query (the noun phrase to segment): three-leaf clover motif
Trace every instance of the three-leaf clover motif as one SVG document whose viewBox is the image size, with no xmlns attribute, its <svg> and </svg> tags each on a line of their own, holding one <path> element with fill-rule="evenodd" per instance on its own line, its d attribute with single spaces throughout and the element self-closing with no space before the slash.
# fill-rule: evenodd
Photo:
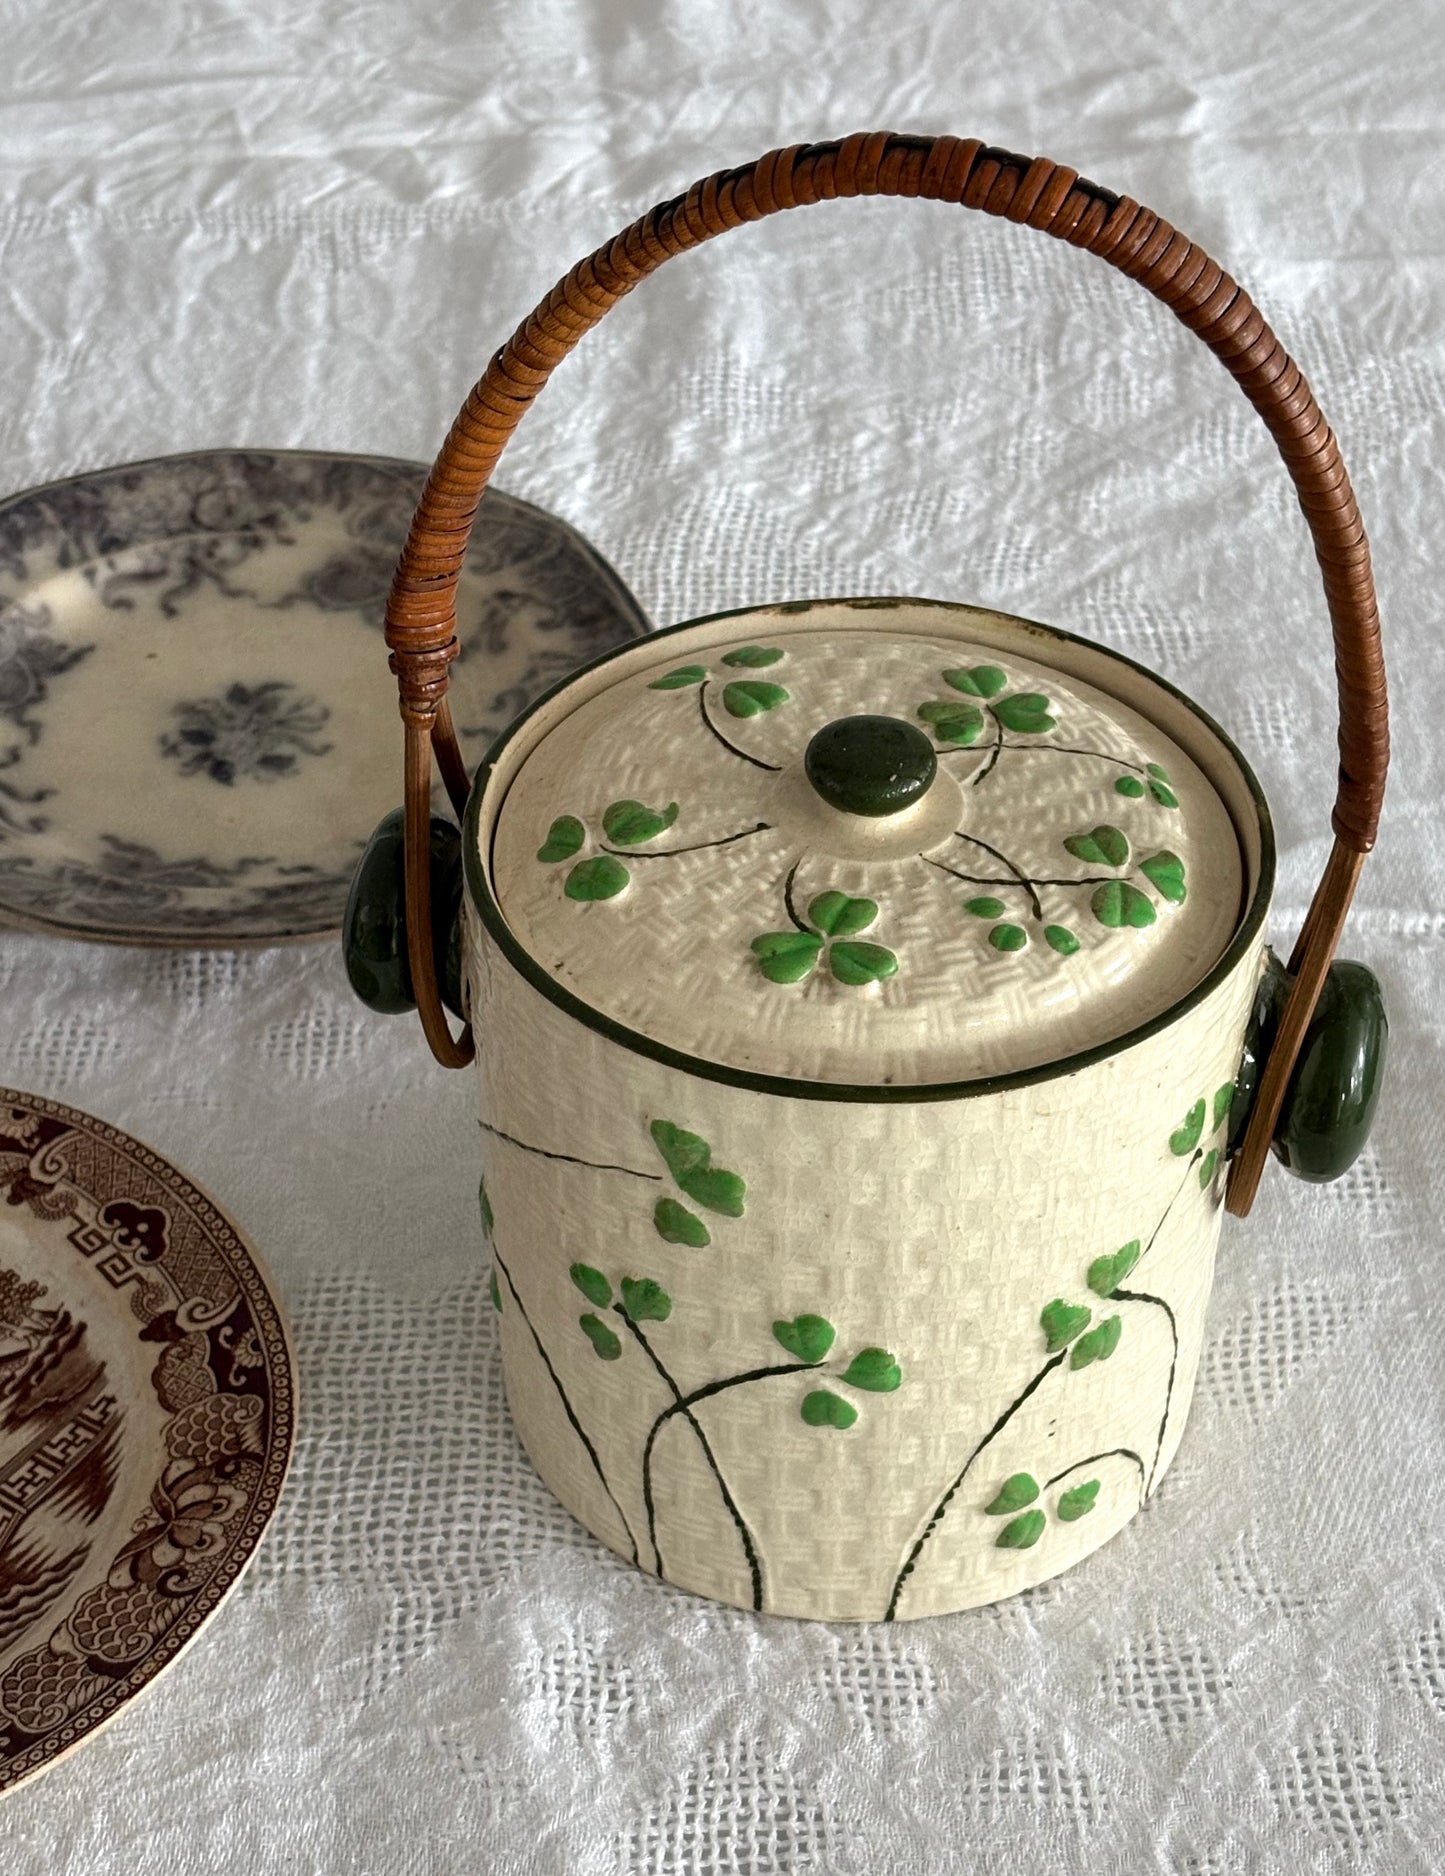
<svg viewBox="0 0 1445 1876">
<path fill-rule="evenodd" d="M 1122 1331 L 1121 1319 L 1116 1313 L 1092 1326 L 1093 1312 L 1089 1305 L 1072 1304 L 1062 1297 L 1054 1299 L 1041 1310 L 1040 1324 L 1044 1332 L 1047 1351 L 1051 1356 L 1069 1348 L 1069 1368 L 1075 1371 L 1111 1357 L 1118 1346 Z"/>
<path fill-rule="evenodd" d="M 768 712 L 789 701 L 790 694 L 786 688 L 772 681 L 757 679 L 735 679 L 725 683 L 722 695 L 724 708 L 733 718 L 746 719 Z M 732 669 L 763 669 L 778 663 L 787 654 L 779 647 L 747 645 L 724 654 L 720 663 Z M 703 685 L 709 677 L 708 669 L 700 664 L 689 664 L 678 668 L 652 681 L 648 688 L 659 690 L 671 690 Z"/>
<path fill-rule="evenodd" d="M 794 984 L 808 977 L 826 950 L 827 965 L 834 979 L 853 987 L 881 981 L 896 975 L 899 965 L 896 953 L 881 945 L 856 941 L 855 935 L 872 927 L 879 915 L 879 907 L 873 899 L 853 897 L 832 889 L 814 897 L 808 907 L 808 927 L 760 935 L 750 944 L 763 975 L 776 984 Z"/>
<path fill-rule="evenodd" d="M 1110 1298 L 1132 1270 L 1142 1254 L 1140 1240 L 1135 1238 L 1111 1254 L 1105 1254 L 1093 1260 L 1089 1266 L 1086 1279 L 1089 1289 L 1102 1298 Z"/>
<path fill-rule="evenodd" d="M 678 818 L 679 804 L 674 801 L 656 809 L 631 798 L 611 802 L 601 814 L 604 837 L 620 848 L 636 847 L 652 840 L 672 826 Z M 629 884 L 630 872 L 619 856 L 606 850 L 575 863 L 565 877 L 564 896 L 580 903 L 614 899 Z M 569 814 L 555 817 L 535 858 L 547 866 L 571 859 L 580 852 L 587 840 L 587 828 L 580 818 Z"/>
<path fill-rule="evenodd" d="M 970 667 L 945 670 L 941 677 L 962 699 L 929 700 L 918 707 L 917 716 L 930 726 L 937 743 L 953 747 L 971 747 L 984 731 L 987 715 L 994 719 L 999 736 L 1006 729 L 1022 735 L 1041 735 L 1058 727 L 1048 696 L 1032 691 L 1008 692 L 1009 678 L 1001 668 L 987 663 Z"/>
<path fill-rule="evenodd" d="M 1003 917 L 1007 910 L 1003 901 L 993 895 L 981 894 L 966 900 L 964 908 L 970 915 L 991 922 L 987 940 L 995 951 L 1006 954 L 1023 950 L 1029 942 L 1027 932 L 1021 924 Z M 1064 957 L 1079 951 L 1080 941 L 1068 927 L 1055 923 L 1043 925 L 1043 938 L 1052 950 Z"/>
<path fill-rule="evenodd" d="M 665 1322 L 672 1312 L 672 1300 L 662 1286 L 652 1279 L 627 1277 L 621 1279 L 616 1300 L 612 1281 L 599 1269 L 581 1262 L 570 1265 L 569 1276 L 574 1286 L 594 1308 L 578 1316 L 579 1325 L 599 1359 L 610 1362 L 620 1359 L 624 1346 L 615 1329 L 594 1312 L 610 1308 L 635 1325 L 647 1321 Z"/>
<path fill-rule="evenodd" d="M 1199 1097 L 1169 1138 L 1170 1151 L 1177 1157 L 1187 1157 L 1195 1152 L 1207 1135 L 1213 1141 L 1201 1155 L 1199 1170 L 1200 1189 L 1208 1190 L 1224 1156 L 1225 1142 L 1213 1137 L 1227 1130 L 1235 1089 L 1234 1082 L 1225 1082 L 1218 1087 L 1211 1098 Z"/>
<path fill-rule="evenodd" d="M 836 1330 L 824 1316 L 805 1312 L 792 1319 L 779 1319 L 773 1323 L 773 1336 L 780 1346 L 797 1360 L 815 1368 L 821 1367 L 836 1342 Z M 841 1384 L 862 1392 L 885 1393 L 896 1391 L 902 1384 L 902 1369 L 892 1352 L 872 1345 L 858 1350 L 838 1377 Z M 830 1388 L 814 1388 L 804 1395 L 799 1405 L 800 1417 L 810 1426 L 846 1431 L 858 1422 L 858 1408 L 850 1401 Z"/>
<path fill-rule="evenodd" d="M 1032 1474 L 1025 1471 L 1013 1474 L 1002 1482 L 991 1501 L 984 1508 L 985 1515 L 1009 1518 L 995 1539 L 996 1548 L 1029 1549 L 1043 1536 L 1048 1520 L 1045 1508 L 1036 1504 L 1043 1490 Z M 1054 1516 L 1064 1522 L 1075 1522 L 1092 1510 L 1101 1488 L 1101 1480 L 1091 1479 L 1061 1492 L 1054 1506 Z"/>
<path fill-rule="evenodd" d="M 1119 795 L 1131 799 L 1141 799 L 1147 792 L 1158 805 L 1170 809 L 1178 809 L 1178 800 L 1171 786 L 1167 770 L 1155 761 L 1145 765 L 1144 780 L 1133 774 L 1123 775 L 1115 781 L 1114 788 Z"/>
<path fill-rule="evenodd" d="M 700 1208 L 725 1217 L 742 1216 L 747 1185 L 740 1175 L 712 1165 L 711 1148 L 702 1137 L 661 1119 L 651 1122 L 650 1135 L 677 1187 Z M 705 1221 L 670 1195 L 657 1201 L 653 1215 L 655 1230 L 665 1241 L 706 1249 L 712 1238 Z"/>
<path fill-rule="evenodd" d="M 1150 896 L 1122 876 L 1099 881 L 1089 902 L 1096 922 L 1109 929 L 1144 929 L 1155 923 L 1158 913 Z M 1090 830 L 1065 837 L 1062 843 L 1068 854 L 1086 864 L 1121 869 L 1129 864 L 1134 851 L 1126 834 L 1113 824 L 1099 824 Z M 1136 861 L 1138 873 L 1170 904 L 1182 904 L 1187 896 L 1184 861 L 1169 849 L 1161 849 Z"/>
</svg>

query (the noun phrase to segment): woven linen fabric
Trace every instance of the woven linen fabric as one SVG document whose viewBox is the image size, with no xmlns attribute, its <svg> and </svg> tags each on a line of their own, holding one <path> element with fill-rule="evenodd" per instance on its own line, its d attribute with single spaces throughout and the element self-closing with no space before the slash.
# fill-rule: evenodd
<svg viewBox="0 0 1445 1876">
<path fill-rule="evenodd" d="M 168 954 L 9 936 L 0 941 L 0 1080 L 83 1106 L 140 1134 L 204 1183 L 255 1238 L 289 1308 L 299 1349 L 301 1437 L 285 1501 L 242 1587 L 181 1661 L 107 1731 L 0 1806 L 4 1876 L 491 1872 L 493 1876 L 927 1876 L 956 1871 L 1205 1876 L 1434 1872 L 1445 1866 L 1445 1567 L 1442 1278 L 1445 881 L 1438 550 L 1445 391 L 1444 35 L 1434 1 L 1020 2 L 994 10 L 855 0 L 486 0 L 393 7 L 277 0 L 18 0 L 0 21 L 0 487 L 191 447 L 312 446 L 429 458 L 486 357 L 565 268 L 654 200 L 776 144 L 874 127 L 955 132 L 1053 156 L 1163 212 L 1244 280 L 1310 377 L 1352 469 L 1375 547 L 1397 722 L 1392 790 L 1346 943 L 1383 977 L 1395 1028 L 1378 1134 L 1347 1179 L 1312 1189 L 1271 1170 L 1252 1218 L 1226 1225 L 1196 1404 L 1177 1463 L 1147 1511 L 1079 1570 L 999 1607 L 913 1625 L 841 1627 L 752 1618 L 659 1586 L 604 1552 L 552 1500 L 518 1449 L 503 1399 L 478 1223 L 472 1077 L 434 1069 L 415 1021 L 374 1018 L 351 1000 L 334 946 Z M 774 598 L 899 592 L 974 600 L 1097 636 L 1168 674 L 1233 730 L 1268 787 L 1282 851 L 1273 933 L 1287 945 L 1327 849 L 1335 714 L 1324 606 L 1304 527 L 1264 430 L 1207 353 L 1129 281 L 1034 233 L 929 203 L 831 203 L 732 234 L 649 281 L 560 372 L 505 459 L 500 482 L 582 526 L 662 622 Z"/>
</svg>

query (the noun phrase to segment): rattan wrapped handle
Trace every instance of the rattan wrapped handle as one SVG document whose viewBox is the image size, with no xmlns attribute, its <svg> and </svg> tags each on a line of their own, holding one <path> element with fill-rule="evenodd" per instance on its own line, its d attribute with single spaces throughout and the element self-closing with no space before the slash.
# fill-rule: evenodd
<svg viewBox="0 0 1445 1876">
<path fill-rule="evenodd" d="M 718 173 L 650 211 L 579 264 L 555 286 L 491 361 L 466 401 L 435 462 L 411 525 L 388 601 L 386 630 L 406 731 L 408 946 L 420 1012 L 432 1049 L 445 1065 L 462 1065 L 473 1053 L 469 1032 L 453 1041 L 437 992 L 432 964 L 428 863 L 428 815 L 433 748 L 457 812 L 464 806 L 468 781 L 445 700 L 450 660 L 456 655 L 454 593 L 478 503 L 508 440 L 556 366 L 617 301 L 667 260 L 727 230 L 787 208 L 861 195 L 916 196 L 954 202 L 1036 228 L 1108 261 L 1158 298 L 1209 347 L 1246 394 L 1277 444 L 1312 534 L 1333 630 L 1340 713 L 1338 790 L 1333 813 L 1335 843 L 1290 963 L 1295 979 L 1229 1186 L 1230 1210 L 1244 1214 L 1252 1203 L 1286 1085 L 1338 939 L 1363 859 L 1375 839 L 1388 762 L 1386 685 L 1369 551 L 1358 509 L 1336 442 L 1305 380 L 1248 296 L 1206 253 L 1150 210 L 1079 177 L 1072 169 L 951 137 L 932 138 L 879 132 L 774 151 L 743 167 Z"/>
</svg>

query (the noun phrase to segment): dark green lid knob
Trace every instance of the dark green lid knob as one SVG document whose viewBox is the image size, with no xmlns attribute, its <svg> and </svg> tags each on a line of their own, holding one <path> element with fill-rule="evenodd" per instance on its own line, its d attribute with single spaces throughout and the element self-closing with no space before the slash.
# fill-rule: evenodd
<svg viewBox="0 0 1445 1876">
<path fill-rule="evenodd" d="M 370 838 L 353 879 L 343 920 L 343 953 L 349 981 L 361 1002 L 383 1014 L 404 1013 L 416 1007 L 407 955 L 405 916 L 403 809 L 396 809 L 384 817 Z M 462 865 L 459 829 L 449 821 L 433 815 L 430 825 L 430 867 L 434 958 L 443 1002 L 455 1015 L 462 1016 L 459 930 L 462 893 Z"/>
<path fill-rule="evenodd" d="M 923 797 L 938 771 L 936 755 L 926 735 L 905 720 L 879 715 L 858 715 L 832 721 L 814 734 L 805 751 L 804 766 L 809 782 L 822 799 L 843 812 L 871 818 L 895 814 Z"/>
</svg>

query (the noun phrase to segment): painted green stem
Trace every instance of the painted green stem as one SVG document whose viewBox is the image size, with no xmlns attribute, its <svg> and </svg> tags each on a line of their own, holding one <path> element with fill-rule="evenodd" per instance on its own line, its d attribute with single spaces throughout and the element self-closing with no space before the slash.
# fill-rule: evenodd
<svg viewBox="0 0 1445 1876">
<path fill-rule="evenodd" d="M 1203 1147 L 1194 1150 L 1186 1165 L 1183 1179 L 1166 1206 L 1133 1268 L 1135 1272 L 1152 1250 L 1179 1198 L 1187 1186 L 1191 1175 L 1203 1156 Z"/>
<path fill-rule="evenodd" d="M 1094 1465 L 1113 1457 L 1128 1458 L 1138 1469 L 1140 1478 L 1140 1503 L 1146 1497 L 1145 1466 L 1141 1457 L 1131 1449 L 1120 1448 L 1094 1454 L 1072 1464 L 1046 1481 L 1043 1488 L 1046 1492 L 1075 1472 Z"/>
<path fill-rule="evenodd" d="M 720 730 L 712 718 L 707 706 L 707 694 L 710 682 L 704 682 L 698 689 L 699 707 L 701 719 L 706 728 L 718 742 L 732 754 L 767 772 L 779 772 L 779 766 L 752 755 L 735 744 Z"/>
<path fill-rule="evenodd" d="M 1012 859 L 1001 850 L 978 837 L 956 829 L 954 837 L 983 851 L 1003 865 L 1012 876 L 1013 880 L 1028 893 L 1034 917 L 1038 920 L 1042 919 L 1042 908 L 1034 887 L 1034 882 L 1028 878 Z"/>
<path fill-rule="evenodd" d="M 532 1145 L 479 1119 L 478 1124 L 483 1132 L 491 1136 L 534 1156 L 591 1170 L 614 1172 L 649 1182 L 663 1183 L 663 1176 L 657 1173 L 641 1171 L 617 1164 L 592 1162 L 574 1156 L 545 1149 Z"/>
<path fill-rule="evenodd" d="M 1164 1404 L 1153 1458 L 1145 1488 L 1146 1495 L 1151 1490 L 1158 1468 L 1172 1404 L 1172 1394 L 1177 1366 L 1179 1347 L 1177 1324 L 1172 1308 L 1164 1299 L 1155 1295 L 1117 1288 L 1113 1293 L 1112 1300 L 1133 1301 L 1152 1305 L 1164 1311 L 1170 1327 L 1172 1342 L 1171 1364 L 1166 1385 Z"/>
<path fill-rule="evenodd" d="M 1068 1347 L 1060 1350 L 1045 1364 L 974 1449 L 962 1468 L 936 1505 L 923 1531 L 912 1547 L 896 1578 L 884 1620 L 893 1621 L 904 1585 L 966 1476 L 980 1456 L 1053 1369 L 1068 1356 Z M 1160 1454 L 1171 1401 L 1177 1353 L 1177 1329 L 1172 1312 L 1162 1299 L 1115 1290 L 1114 1295 L 1127 1300 L 1146 1300 L 1166 1309 L 1174 1335 L 1175 1360 L 1171 1367 L 1166 1393 L 1165 1409 L 1155 1454 L 1155 1469 Z M 1135 1265 L 1136 1270 L 1152 1249 L 1202 1155 L 1202 1149 L 1196 1149 L 1185 1169 L 1184 1177 L 1168 1202 Z M 1146 1496 L 1152 1482 L 1152 1472 L 1144 1487 Z"/>
<path fill-rule="evenodd" d="M 602 851 L 628 861 L 643 859 L 659 859 L 724 847 L 755 836 L 763 831 L 771 831 L 771 825 L 761 822 L 753 826 L 723 838 L 670 849 L 646 849 L 639 847 L 631 847 L 624 849 L 602 846 Z"/>
<path fill-rule="evenodd" d="M 1069 1349 L 1065 1347 L 1049 1358 L 1023 1390 L 1005 1410 L 975 1447 L 954 1479 L 935 1506 L 924 1529 L 911 1548 L 895 1579 L 884 1620 L 893 1622 L 906 1580 L 913 1571 L 923 1550 L 947 1512 L 949 1505 L 977 1460 L 1044 1381 L 1068 1357 Z"/>
<path fill-rule="evenodd" d="M 664 1372 L 662 1377 L 675 1394 L 674 1402 L 657 1416 L 648 1434 L 644 1448 L 642 1469 L 644 1502 L 647 1512 L 649 1541 L 658 1562 L 658 1573 L 662 1575 L 662 1565 L 656 1537 L 656 1509 L 652 1483 L 653 1457 L 657 1439 L 668 1422 L 679 1414 L 686 1416 L 706 1448 L 706 1441 L 691 1410 L 700 1402 L 737 1387 L 773 1377 L 813 1371 L 818 1363 L 795 1362 L 760 1368 L 706 1384 L 685 1395 L 678 1394 L 675 1385 Z M 761 1568 L 747 1538 L 745 1545 L 753 1575 L 754 1609 L 762 1610 Z M 636 1327 L 630 1324 L 634 1334 L 651 1356 L 652 1351 Z M 726 1489 L 714 1463 L 714 1473 L 726 1498 Z M 735 1509 L 733 1515 L 741 1530 L 747 1529 Z"/>
<path fill-rule="evenodd" d="M 565 1415 L 584 1448 L 594 1471 L 607 1497 L 616 1511 L 628 1540 L 634 1565 L 640 1566 L 639 1548 L 629 1522 L 608 1480 L 595 1447 L 582 1424 L 546 1349 L 523 1303 L 511 1274 L 498 1249 L 494 1229 L 491 1244 L 493 1261 L 502 1274 L 519 1315 L 529 1331 L 540 1358 L 562 1405 Z"/>
<path fill-rule="evenodd" d="M 793 865 L 786 877 L 784 885 L 784 903 L 787 916 L 798 931 L 813 936 L 813 928 L 801 919 L 797 911 L 793 895 L 795 880 L 802 863 L 802 856 Z"/>
<path fill-rule="evenodd" d="M 1148 776 L 1150 772 L 1146 766 L 1126 760 L 1104 751 L 1060 745 L 1053 743 L 1011 743 L 1004 744 L 1008 749 L 1022 749 L 1032 752 L 1052 753 L 1091 757 L 1105 761 L 1143 776 Z"/>
<path fill-rule="evenodd" d="M 1004 726 L 1001 720 L 995 715 L 995 733 L 993 747 L 986 762 L 972 779 L 971 786 L 977 787 L 989 776 L 997 764 L 1004 746 L 1003 737 Z"/>
<path fill-rule="evenodd" d="M 717 1484 L 721 1498 L 738 1532 L 750 1575 L 754 1610 L 761 1611 L 763 1604 L 762 1565 L 752 1533 L 725 1479 L 704 1429 L 691 1409 L 691 1401 L 685 1397 L 638 1324 L 619 1303 L 613 1306 L 673 1396 L 673 1408 L 667 1411 L 681 1413 L 695 1435 L 705 1460 Z M 659 1577 L 666 1575 L 657 1539 L 655 1506 L 651 1489 L 650 1456 L 652 1438 L 651 1433 L 644 1454 L 644 1498 L 648 1522 L 648 1533 Z"/>
</svg>

